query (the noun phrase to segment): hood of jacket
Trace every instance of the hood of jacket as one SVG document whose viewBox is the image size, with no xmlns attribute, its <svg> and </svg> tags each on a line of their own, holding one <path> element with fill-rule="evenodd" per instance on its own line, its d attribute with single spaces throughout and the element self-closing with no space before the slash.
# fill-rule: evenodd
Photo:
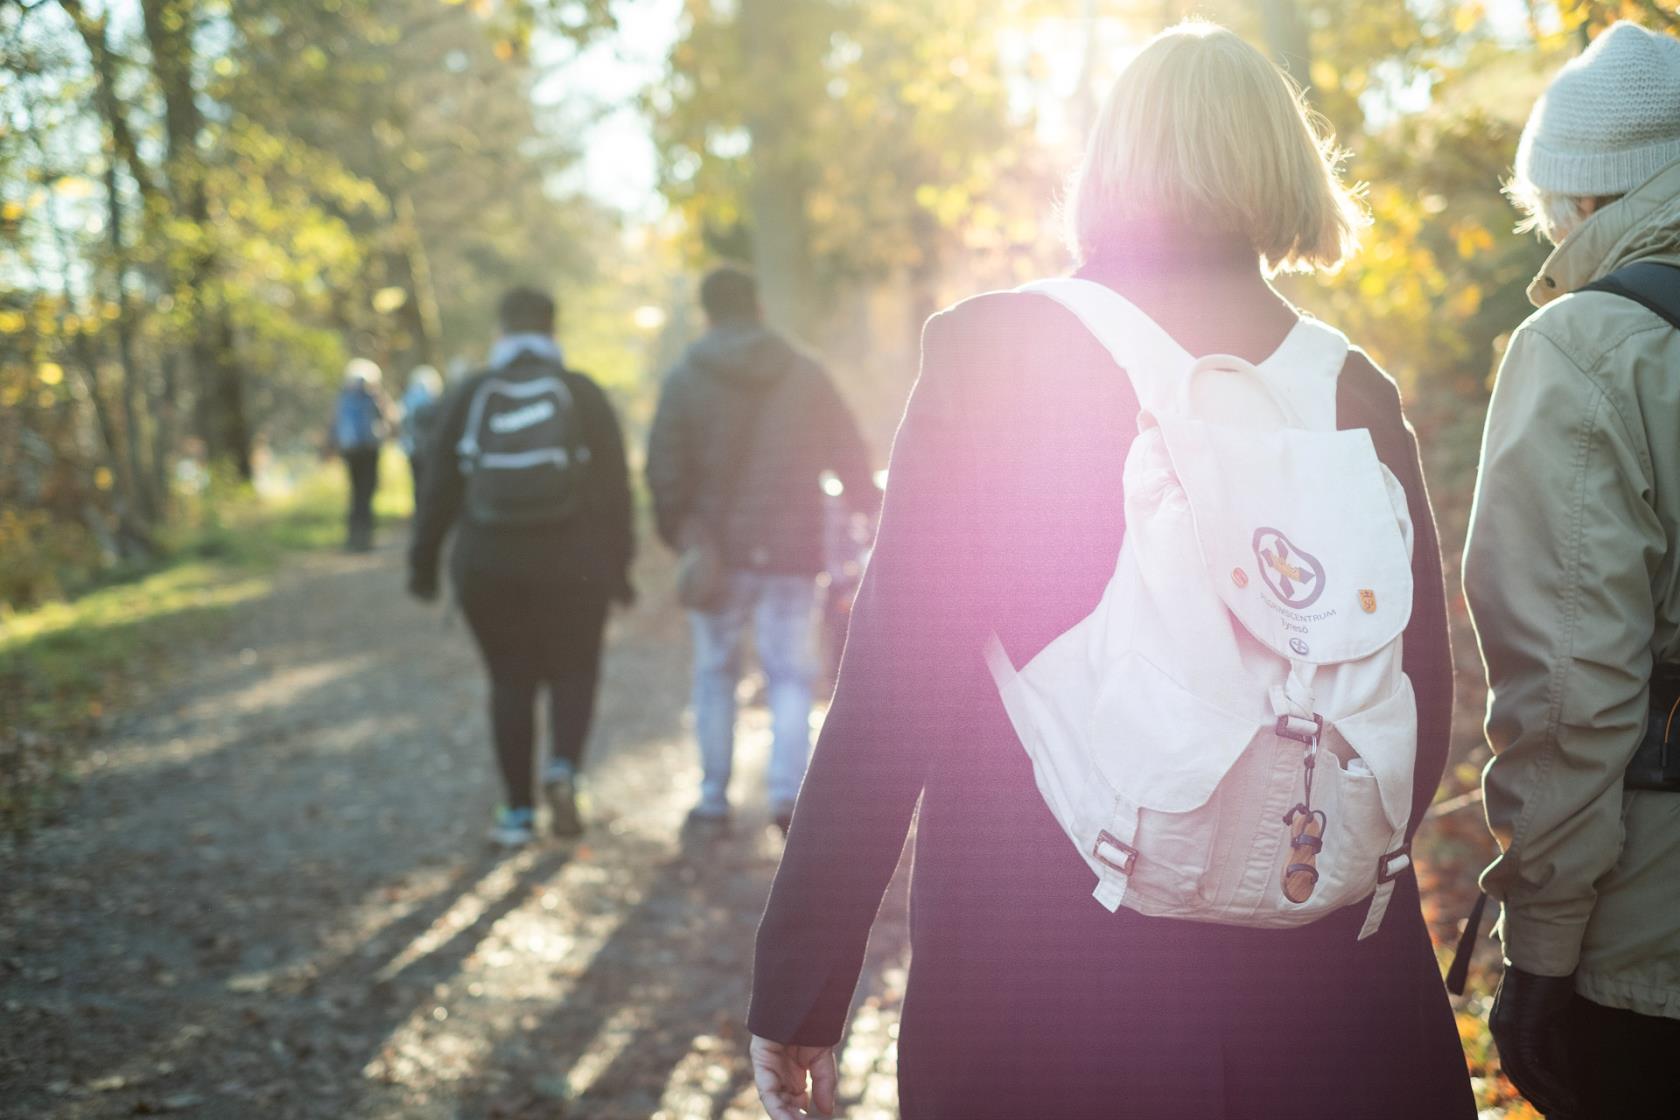
<svg viewBox="0 0 1680 1120">
<path fill-rule="evenodd" d="M 767 385 L 786 375 L 792 367 L 796 352 L 790 343 L 774 332 L 757 323 L 733 323 L 714 326 L 687 348 L 684 362 L 698 375 L 719 378 L 745 386 L 750 384 Z"/>
<path fill-rule="evenodd" d="M 1611 205 L 1596 211 L 1552 252 L 1526 292 L 1536 308 L 1635 261 L 1655 259 L 1680 263 L 1680 161 L 1673 162 Z"/>
</svg>

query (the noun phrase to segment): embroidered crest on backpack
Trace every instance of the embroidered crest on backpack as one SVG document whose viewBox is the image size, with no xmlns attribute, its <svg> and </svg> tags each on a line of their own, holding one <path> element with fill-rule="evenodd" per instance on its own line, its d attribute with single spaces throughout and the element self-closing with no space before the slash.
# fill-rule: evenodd
<svg viewBox="0 0 1680 1120">
<path fill-rule="evenodd" d="M 1276 529 L 1260 528 L 1254 533 L 1254 550 L 1264 581 L 1285 606 L 1299 610 L 1311 606 L 1322 595 L 1324 584 L 1322 567 L 1314 557 L 1294 547 L 1286 536 Z"/>
</svg>

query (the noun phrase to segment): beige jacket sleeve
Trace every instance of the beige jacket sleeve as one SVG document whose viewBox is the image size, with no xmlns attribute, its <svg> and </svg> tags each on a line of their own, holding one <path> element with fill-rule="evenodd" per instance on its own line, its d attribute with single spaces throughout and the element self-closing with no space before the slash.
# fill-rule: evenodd
<svg viewBox="0 0 1680 1120">
<path fill-rule="evenodd" d="M 1574 972 L 1598 881 L 1615 864 L 1622 846 L 1622 776 L 1644 727 L 1654 613 L 1651 576 L 1665 549 L 1663 530 L 1649 501 L 1649 459 L 1630 393 L 1619 399 L 1532 324 L 1517 332 L 1504 360 L 1490 406 L 1464 564 L 1465 591 L 1491 684 L 1486 727 L 1495 756 L 1484 772 L 1485 812 L 1502 853 L 1482 876 L 1483 887 L 1504 905 L 1500 933 L 1508 960 L 1539 975 L 1563 976 Z"/>
</svg>

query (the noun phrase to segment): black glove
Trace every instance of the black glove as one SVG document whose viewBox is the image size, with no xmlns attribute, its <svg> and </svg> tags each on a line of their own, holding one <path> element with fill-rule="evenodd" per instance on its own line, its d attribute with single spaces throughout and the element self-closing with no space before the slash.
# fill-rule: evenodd
<svg viewBox="0 0 1680 1120">
<path fill-rule="evenodd" d="M 435 573 L 423 572 L 411 569 L 407 589 L 409 594 L 421 602 L 431 602 L 437 600 L 439 593 L 438 581 Z"/>
<path fill-rule="evenodd" d="M 1567 1120 L 1578 1115 L 1575 1062 L 1569 1046 L 1569 1010 L 1574 998 L 1574 977 L 1549 977 L 1532 974 L 1507 963 L 1489 1017 L 1489 1028 L 1498 1047 L 1502 1067 L 1517 1089 L 1543 1114 L 1553 1120 Z"/>
</svg>

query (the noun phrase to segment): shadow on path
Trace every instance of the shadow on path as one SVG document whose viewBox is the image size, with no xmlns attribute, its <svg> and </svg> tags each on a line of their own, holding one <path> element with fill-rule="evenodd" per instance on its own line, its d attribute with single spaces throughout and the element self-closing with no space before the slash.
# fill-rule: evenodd
<svg viewBox="0 0 1680 1120">
<path fill-rule="evenodd" d="M 60 824 L 0 864 L 0 1116 L 79 1120 L 153 1113 L 277 1118 L 734 1117 L 752 1116 L 743 1029 L 754 931 L 780 845 L 762 822 L 765 713 L 745 710 L 739 763 L 743 816 L 736 835 L 701 847 L 676 843 L 697 775 L 683 723 L 688 661 L 681 616 L 657 601 L 614 621 L 589 766 L 592 830 L 580 844 L 542 846 L 503 860 L 488 853 L 481 834 L 497 795 L 485 726 L 483 681 L 464 626 L 405 600 L 395 547 L 366 557 L 309 556 L 283 572 L 268 597 L 236 607 L 225 637 L 142 707 L 114 721 Z M 902 903 L 888 900 L 860 1000 L 866 1072 L 852 1099 L 875 1098 L 889 1072 L 896 968 L 903 960 Z M 656 556 L 637 582 L 647 588 L 670 583 Z"/>
</svg>

